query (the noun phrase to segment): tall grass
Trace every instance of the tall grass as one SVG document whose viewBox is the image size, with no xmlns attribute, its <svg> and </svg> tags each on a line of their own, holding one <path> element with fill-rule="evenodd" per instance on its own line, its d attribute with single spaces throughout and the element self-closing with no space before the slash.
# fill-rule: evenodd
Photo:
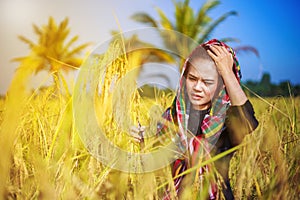
<svg viewBox="0 0 300 200">
<path fill-rule="evenodd" d="M 299 180 L 297 180 L 299 176 L 299 132 L 297 132 L 299 124 L 299 98 L 287 98 L 277 97 L 264 100 L 270 104 L 265 104 L 259 99 L 252 99 L 256 113 L 260 122 L 259 128 L 249 137 L 244 141 L 248 144 L 242 150 L 238 151 L 232 164 L 232 172 L 233 183 L 237 196 L 242 197 L 247 197 L 263 199 L 299 199 Z"/>
<path fill-rule="evenodd" d="M 2 199 L 161 199 L 167 186 L 174 193 L 170 168 L 168 167 L 149 173 L 141 174 L 127 173 L 112 169 L 102 164 L 90 155 L 80 139 L 73 123 L 72 95 L 68 95 L 56 86 L 50 87 L 42 91 L 30 93 L 26 90 L 27 79 L 33 72 L 27 68 L 27 73 L 17 73 L 5 99 L 0 101 L 0 139 L 2 154 L 0 158 L 0 190 Z M 251 98 L 260 124 L 257 130 L 245 138 L 244 145 L 238 147 L 232 161 L 230 174 L 232 187 L 237 199 L 300 199 L 299 176 L 300 151 L 299 142 L 299 112 L 300 102 L 299 98 L 277 98 L 262 99 Z M 130 139 L 128 135 L 118 129 L 109 109 L 112 100 L 109 91 L 112 79 L 116 74 L 119 81 L 130 69 L 134 58 L 122 57 L 110 66 L 107 76 L 106 82 L 102 85 L 105 96 L 99 96 L 94 98 L 106 103 L 97 105 L 98 111 L 105 109 L 102 119 L 100 114 L 99 120 L 105 120 L 108 137 L 118 145 L 128 151 L 141 152 L 140 146 Z M 144 124 L 151 124 L 151 117 L 147 111 L 150 105 L 162 105 L 163 110 L 168 106 L 173 96 L 161 93 L 154 99 L 143 97 L 138 92 L 134 91 L 129 107 L 131 120 L 137 125 L 137 119 Z M 30 65 L 30 59 L 21 69 Z M 117 47 L 113 51 L 120 51 L 121 47 Z M 191 193 L 190 198 L 195 197 Z"/>
</svg>

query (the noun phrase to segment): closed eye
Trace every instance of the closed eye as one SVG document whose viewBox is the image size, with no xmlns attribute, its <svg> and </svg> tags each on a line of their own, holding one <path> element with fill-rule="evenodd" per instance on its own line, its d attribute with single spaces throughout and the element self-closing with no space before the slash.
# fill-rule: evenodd
<svg viewBox="0 0 300 200">
<path fill-rule="evenodd" d="M 209 85 L 214 84 L 214 81 L 204 81 L 205 84 Z"/>
<path fill-rule="evenodd" d="M 194 76 L 190 75 L 188 77 L 189 80 L 194 81 L 198 80 L 198 78 Z"/>
<path fill-rule="evenodd" d="M 203 81 L 205 84 L 206 85 L 211 85 L 215 83 L 214 80 L 209 80 L 211 79 L 207 80 L 203 80 Z"/>
</svg>

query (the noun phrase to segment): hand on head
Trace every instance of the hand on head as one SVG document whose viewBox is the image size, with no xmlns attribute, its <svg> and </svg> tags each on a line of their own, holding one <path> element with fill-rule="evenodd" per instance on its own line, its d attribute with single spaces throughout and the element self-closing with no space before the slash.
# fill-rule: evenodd
<svg viewBox="0 0 300 200">
<path fill-rule="evenodd" d="M 233 65 L 233 57 L 231 53 L 226 49 L 226 47 L 218 45 L 208 45 L 209 48 L 207 50 L 208 53 L 214 61 L 216 65 L 218 71 L 221 76 L 223 77 L 231 73 L 233 73 L 232 69 Z"/>
<path fill-rule="evenodd" d="M 240 84 L 233 70 L 233 62 L 234 62 L 232 54 L 226 49 L 226 47 L 218 45 L 207 45 L 208 48 L 207 51 L 210 56 L 214 61 L 217 68 L 218 72 L 222 78 L 225 86 L 226 87 L 226 91 L 229 96 L 231 103 L 231 105 L 243 105 L 247 101 L 247 97 L 240 86 Z"/>
</svg>

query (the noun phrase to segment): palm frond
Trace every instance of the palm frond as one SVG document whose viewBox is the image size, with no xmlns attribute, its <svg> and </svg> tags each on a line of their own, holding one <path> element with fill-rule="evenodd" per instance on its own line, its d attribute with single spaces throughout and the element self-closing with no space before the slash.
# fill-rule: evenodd
<svg viewBox="0 0 300 200">
<path fill-rule="evenodd" d="M 135 20 L 135 21 L 150 25 L 150 26 L 154 27 L 158 27 L 158 26 L 155 20 L 149 15 L 146 13 L 141 12 L 137 13 L 131 16 L 131 19 Z"/>
<path fill-rule="evenodd" d="M 259 52 L 255 47 L 247 45 L 248 46 L 243 46 L 235 47 L 234 49 L 236 53 L 251 52 L 255 54 L 257 58 L 260 58 Z"/>
<path fill-rule="evenodd" d="M 219 2 L 218 0 L 210 1 L 209 0 L 205 2 L 198 12 L 196 19 L 197 18 L 195 25 L 203 25 L 202 22 L 203 22 L 206 17 L 207 19 L 207 14 L 210 10 L 214 8 L 220 4 L 220 0 Z"/>
<path fill-rule="evenodd" d="M 64 46 L 63 50 L 65 51 L 71 47 L 71 45 L 72 45 L 78 40 L 79 36 L 77 35 L 73 37 L 67 42 L 68 43 Z"/>
<path fill-rule="evenodd" d="M 33 26 L 34 31 L 38 36 L 42 35 L 42 31 L 37 25 L 33 24 L 32 26 Z"/>
<path fill-rule="evenodd" d="M 182 27 L 184 23 L 183 24 L 184 19 L 184 15 L 185 11 L 186 3 L 188 3 L 188 1 L 185 1 L 185 7 L 183 3 L 179 1 L 180 2 L 176 2 L 175 0 L 173 2 L 175 9 L 175 30 L 179 31 L 183 29 Z"/>
<path fill-rule="evenodd" d="M 61 30 L 63 30 L 67 28 L 69 20 L 67 19 L 69 18 L 66 18 L 60 23 L 59 28 Z"/>
<path fill-rule="evenodd" d="M 236 38 L 231 37 L 228 37 L 219 39 L 221 41 L 225 43 L 233 42 L 236 43 L 240 43 L 240 40 Z"/>
<path fill-rule="evenodd" d="M 79 53 L 88 46 L 91 44 L 86 43 L 81 45 L 80 45 L 69 52 L 66 56 L 67 57 L 72 57 L 74 55 Z"/>
<path fill-rule="evenodd" d="M 48 26 L 49 31 L 54 30 L 58 29 L 57 28 L 56 22 L 55 21 L 53 17 L 51 17 L 53 16 L 49 17 L 48 24 L 47 28 Z"/>
<path fill-rule="evenodd" d="M 21 62 L 27 58 L 25 57 L 17 57 L 10 60 L 12 62 Z"/>
<path fill-rule="evenodd" d="M 171 21 L 170 21 L 166 15 L 161 9 L 157 8 L 156 9 L 160 17 L 160 24 L 161 24 L 163 28 L 173 30 L 171 29 L 175 29 L 174 28 Z"/>
<path fill-rule="evenodd" d="M 33 69 L 36 73 L 42 70 L 46 70 L 50 72 L 58 72 L 61 70 L 69 70 L 79 66 L 81 62 L 81 58 L 77 57 L 77 54 L 81 53 L 90 43 L 83 44 L 73 48 L 70 47 L 78 40 L 78 36 L 75 36 L 65 43 L 66 40 L 69 35 L 70 31 L 68 27 L 68 18 L 65 18 L 58 26 L 53 17 L 49 17 L 47 24 L 40 27 L 33 25 L 33 30 L 38 36 L 38 43 L 36 44 L 31 41 L 23 36 L 19 36 L 20 40 L 29 45 L 30 49 L 30 53 L 28 56 L 14 59 L 12 61 L 24 62 L 29 59 L 35 61 L 33 65 L 27 66 Z"/>
<path fill-rule="evenodd" d="M 19 35 L 18 38 L 22 41 L 28 45 L 29 45 L 30 48 L 33 48 L 35 45 L 32 41 L 23 36 Z"/>
<path fill-rule="evenodd" d="M 206 39 L 207 41 L 207 39 L 214 29 L 222 22 L 230 16 L 236 15 L 239 14 L 235 11 L 232 11 L 228 12 L 223 15 L 213 22 L 207 27 L 202 35 L 198 40 L 198 43 L 203 43 Z"/>
<path fill-rule="evenodd" d="M 201 30 L 202 29 L 211 21 L 211 19 L 207 14 L 210 10 L 214 8 L 220 4 L 220 1 L 216 0 L 214 1 L 206 1 L 200 9 L 197 14 L 196 19 L 194 25 L 195 28 L 193 30 L 191 34 L 192 39 L 193 38 L 197 37 L 197 35 Z"/>
<path fill-rule="evenodd" d="M 69 35 L 70 31 L 70 29 L 61 30 L 63 29 L 58 29 L 57 33 L 54 35 L 55 40 L 53 40 L 58 42 L 56 43 L 60 43 L 62 45 L 65 40 Z"/>
<path fill-rule="evenodd" d="M 182 27 L 182 30 L 177 30 L 179 31 L 186 35 L 190 36 L 189 37 L 193 36 L 191 35 L 194 29 L 196 29 L 195 25 L 194 27 L 195 21 L 195 17 L 193 9 L 191 7 L 187 7 L 186 10 L 185 14 L 184 12 L 184 17 L 183 17 L 184 19 Z"/>
</svg>

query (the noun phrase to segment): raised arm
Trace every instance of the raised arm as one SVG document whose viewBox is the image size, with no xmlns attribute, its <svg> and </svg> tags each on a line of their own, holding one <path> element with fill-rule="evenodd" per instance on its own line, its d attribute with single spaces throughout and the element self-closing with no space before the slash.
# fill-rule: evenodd
<svg viewBox="0 0 300 200">
<path fill-rule="evenodd" d="M 231 102 L 231 106 L 227 113 L 226 124 L 227 130 L 231 133 L 229 137 L 233 146 L 240 144 L 245 136 L 253 131 L 258 126 L 258 122 L 256 118 L 255 119 L 255 114 L 251 103 L 248 99 L 241 87 L 232 69 L 233 63 L 233 58 L 231 53 L 223 46 L 215 45 L 211 45 L 207 51 L 215 63 L 218 71 L 223 80 L 225 86 Z"/>
<path fill-rule="evenodd" d="M 232 54 L 223 46 L 215 45 L 211 45 L 207 51 L 208 53 L 214 61 L 216 65 L 218 71 L 223 80 L 232 105 L 237 106 L 244 105 L 245 103 L 248 99 L 235 76 L 234 72 L 232 71 L 233 61 Z"/>
</svg>

